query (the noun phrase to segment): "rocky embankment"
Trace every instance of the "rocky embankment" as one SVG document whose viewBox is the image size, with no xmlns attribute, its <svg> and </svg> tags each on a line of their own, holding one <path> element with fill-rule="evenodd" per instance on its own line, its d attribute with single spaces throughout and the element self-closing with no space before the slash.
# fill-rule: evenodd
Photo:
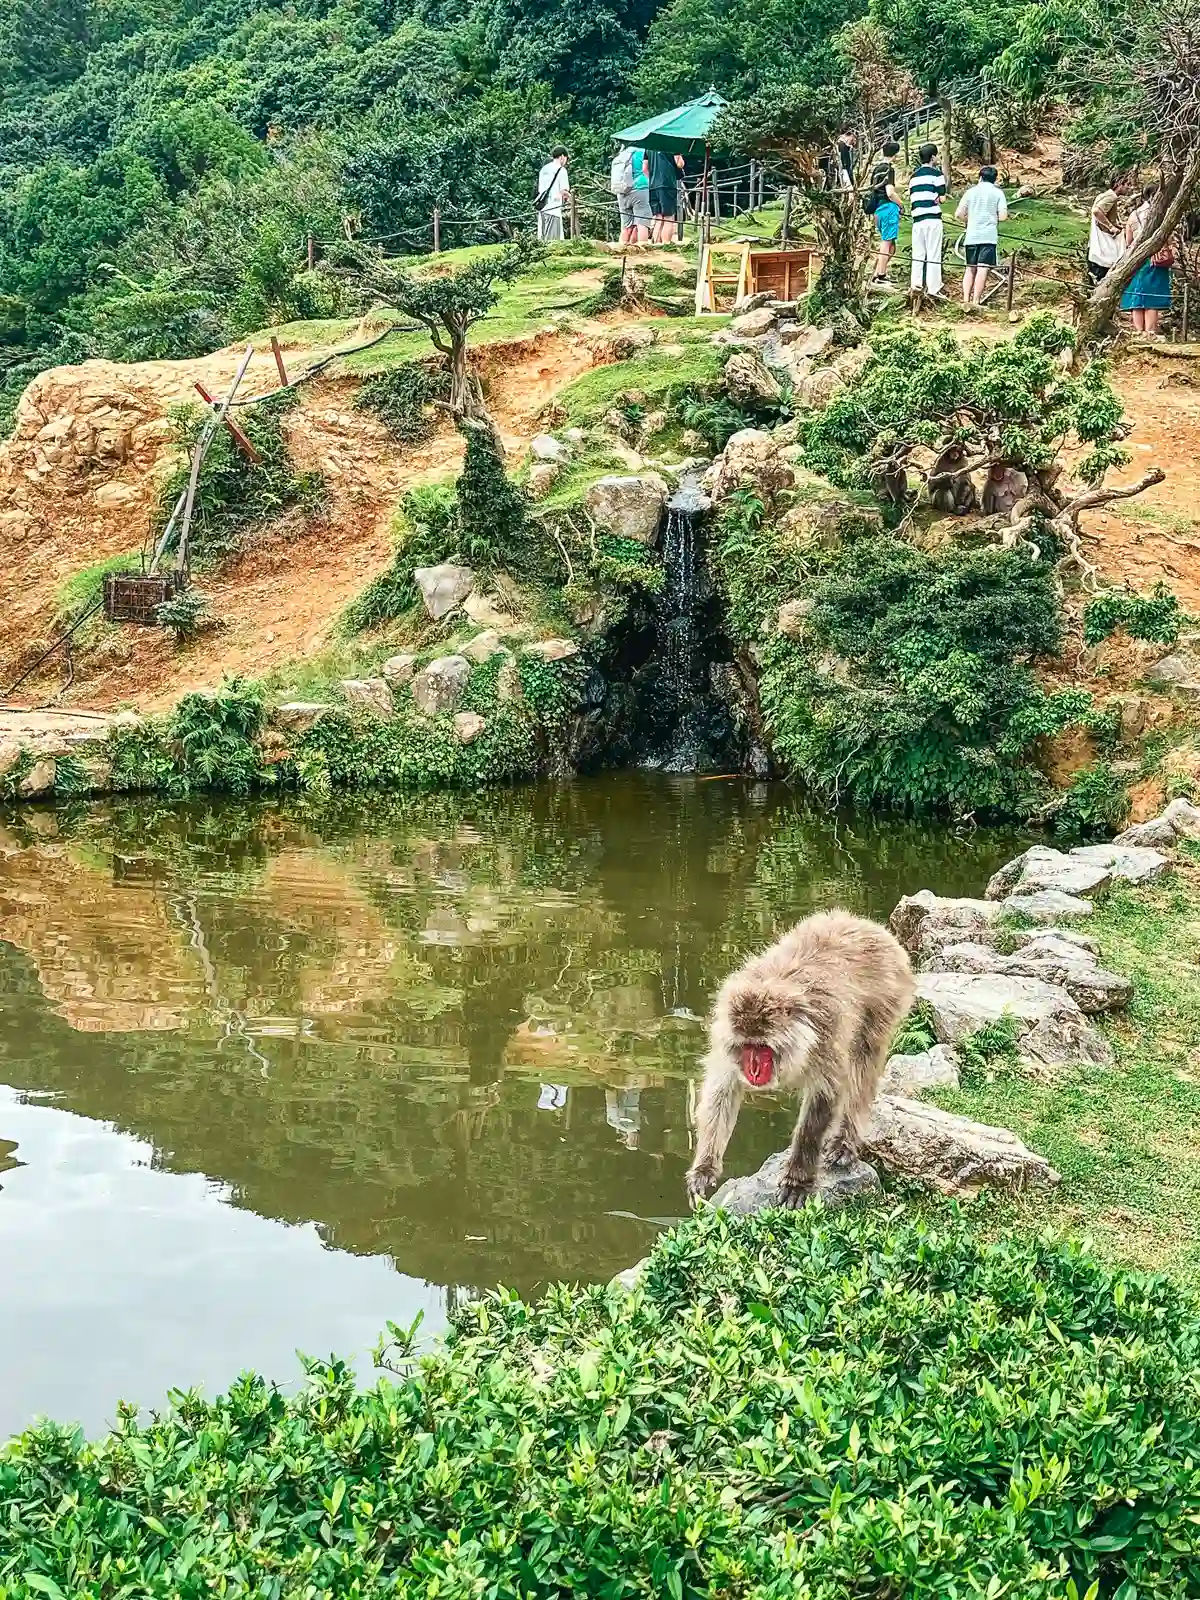
<svg viewBox="0 0 1200 1600">
<path fill-rule="evenodd" d="M 1060 1181 L 1052 1166 L 1009 1130 L 972 1121 L 917 1098 L 926 1089 L 959 1087 L 963 1045 L 982 1030 L 1009 1018 L 1021 1071 L 1044 1082 L 1073 1061 L 1107 1067 L 1115 1057 L 1099 1020 L 1128 1006 L 1133 989 L 1127 976 L 1103 968 L 1097 945 L 1086 931 L 1098 899 L 1115 886 L 1134 887 L 1154 881 L 1172 869 L 1170 852 L 1181 840 L 1200 838 L 1200 807 L 1178 798 L 1158 817 L 1128 829 L 1109 844 L 1084 846 L 1066 852 L 1035 845 L 997 871 L 981 898 L 942 898 L 925 889 L 902 898 L 888 924 L 913 958 L 919 1003 L 939 1042 L 926 1052 L 891 1057 L 862 1145 L 863 1160 L 852 1171 L 824 1173 L 820 1194 L 828 1205 L 882 1189 L 877 1167 L 950 1195 L 972 1196 L 985 1187 L 1011 1192 Z M 712 1201 L 740 1215 L 775 1204 L 786 1152 L 771 1157 L 755 1175 L 727 1180 Z"/>
</svg>

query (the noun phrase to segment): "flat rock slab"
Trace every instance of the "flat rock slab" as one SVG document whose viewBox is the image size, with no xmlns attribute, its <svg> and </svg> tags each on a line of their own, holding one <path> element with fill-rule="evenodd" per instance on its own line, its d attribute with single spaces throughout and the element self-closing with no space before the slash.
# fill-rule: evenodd
<svg viewBox="0 0 1200 1600">
<path fill-rule="evenodd" d="M 889 929 L 910 954 L 926 957 L 941 944 L 956 939 L 977 938 L 1003 915 L 1003 907 L 994 900 L 942 897 L 925 888 L 913 895 L 902 897 L 889 918 Z"/>
<path fill-rule="evenodd" d="M 917 977 L 917 995 L 930 1006 L 939 1043 L 956 1044 L 1001 1017 L 1014 1017 L 1018 1024 L 1018 1044 L 1022 1053 L 1049 1066 L 1078 1061 L 1107 1066 L 1113 1059 L 1110 1043 L 1089 1023 L 1077 1003 L 1065 991 L 1037 978 L 994 973 L 926 972 Z"/>
<path fill-rule="evenodd" d="M 987 884 L 986 897 L 991 900 L 1002 900 L 1014 894 L 1021 895 L 1044 891 L 1056 891 L 1074 896 L 1085 896 L 1105 887 L 1111 876 L 1111 869 L 1099 862 L 1087 859 L 1074 852 L 1069 855 L 1044 846 L 1034 846 L 1000 868 Z"/>
<path fill-rule="evenodd" d="M 1094 913 L 1094 903 L 1088 899 L 1054 890 L 1040 890 L 1032 893 L 1011 894 L 999 903 L 1002 912 L 1049 925 L 1067 919 L 1087 917 Z"/>
<path fill-rule="evenodd" d="M 779 1204 L 779 1189 L 789 1152 L 783 1151 L 770 1156 L 757 1172 L 748 1176 L 729 1179 L 713 1195 L 711 1204 L 735 1215 L 747 1215 Z M 870 1165 L 860 1161 L 845 1169 L 823 1170 L 818 1174 L 814 1195 L 827 1207 L 834 1209 L 853 1199 L 865 1196 L 876 1197 L 883 1192 L 878 1175 Z"/>
<path fill-rule="evenodd" d="M 1010 1130 L 972 1121 L 916 1100 L 887 1095 L 877 1098 L 862 1144 L 863 1152 L 890 1172 L 916 1179 L 948 1195 L 971 1196 L 986 1187 L 1015 1193 L 1032 1185 L 1054 1185 L 1060 1176 L 1039 1154 L 1032 1151 Z"/>
<path fill-rule="evenodd" d="M 928 1088 L 947 1087 L 958 1088 L 960 1080 L 960 1062 L 957 1052 L 950 1045 L 938 1044 L 926 1052 L 894 1055 L 888 1060 L 879 1087 L 881 1093 L 910 1096 Z"/>
<path fill-rule="evenodd" d="M 1120 845 L 1114 842 L 1075 848 L 1070 853 L 1071 859 L 1083 862 L 1090 868 L 1107 872 L 1111 880 L 1139 884 L 1153 881 L 1163 875 L 1170 867 L 1171 862 L 1156 849 L 1131 845 Z"/>
<path fill-rule="evenodd" d="M 1159 850 L 1174 847 L 1180 840 L 1200 837 L 1200 808 L 1184 798 L 1173 799 L 1159 816 L 1131 826 L 1115 837 L 1112 845 L 1146 847 Z"/>
<path fill-rule="evenodd" d="M 1004 954 L 990 947 L 970 942 L 948 945 L 939 953 L 939 963 L 949 972 L 997 975 L 1036 979 L 1064 990 L 1086 1014 L 1096 1014 L 1120 1009 L 1128 1004 L 1132 994 L 1132 983 L 1127 977 L 1100 967 L 1095 953 L 1043 933 L 1013 954 Z"/>
</svg>

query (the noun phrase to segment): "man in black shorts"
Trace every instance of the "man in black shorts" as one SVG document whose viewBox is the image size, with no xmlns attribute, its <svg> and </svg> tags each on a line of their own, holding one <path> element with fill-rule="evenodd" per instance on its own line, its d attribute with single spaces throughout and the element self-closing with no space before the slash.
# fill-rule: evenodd
<svg viewBox="0 0 1200 1600">
<path fill-rule="evenodd" d="M 963 283 L 963 301 L 966 308 L 973 310 L 982 303 L 989 270 L 998 264 L 998 225 L 1008 217 L 1005 193 L 996 185 L 997 169 L 989 165 L 981 168 L 979 182 L 965 192 L 956 209 L 956 219 L 966 222 L 965 246 L 967 263 Z"/>
<path fill-rule="evenodd" d="M 652 242 L 673 242 L 675 238 L 678 200 L 678 180 L 684 166 L 683 156 L 651 149 L 648 153 L 650 164 L 650 208 L 654 220 L 651 235 Z"/>
</svg>

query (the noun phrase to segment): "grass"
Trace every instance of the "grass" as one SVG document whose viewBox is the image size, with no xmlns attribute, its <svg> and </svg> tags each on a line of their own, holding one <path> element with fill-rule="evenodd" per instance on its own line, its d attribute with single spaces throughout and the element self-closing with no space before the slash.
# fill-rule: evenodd
<svg viewBox="0 0 1200 1600">
<path fill-rule="evenodd" d="M 1015 1211 L 1040 1222 L 1048 1212 L 1059 1223 L 1093 1235 L 1099 1248 L 1116 1260 L 1170 1271 L 1193 1282 L 1200 1281 L 1200 851 L 1193 848 L 1193 859 L 1156 884 L 1113 894 L 1088 922 L 1087 932 L 1099 941 L 1103 965 L 1133 978 L 1135 995 L 1128 1011 L 1108 1027 L 1117 1053 L 1115 1067 L 1065 1066 L 1051 1083 L 1037 1083 L 1015 1071 L 936 1098 L 948 1109 L 1011 1128 L 1053 1163 L 1064 1179 L 1048 1203 L 1043 1194 L 1015 1203 Z"/>
<path fill-rule="evenodd" d="M 699 330 L 689 323 L 653 323 L 664 343 L 682 344 L 683 354 L 673 353 L 652 346 L 633 360 L 592 368 L 558 393 L 556 403 L 566 415 L 567 425 L 586 426 L 598 422 L 623 392 L 633 389 L 646 394 L 649 408 L 657 408 L 682 386 L 711 384 L 721 372 L 720 351 L 709 342 L 709 332 L 724 324 L 722 319 L 706 318 Z"/>
<path fill-rule="evenodd" d="M 83 568 L 60 584 L 55 593 L 56 616 L 65 622 L 100 597 L 105 577 L 112 573 L 124 571 L 141 571 L 142 550 L 139 548 L 112 556 Z"/>
</svg>

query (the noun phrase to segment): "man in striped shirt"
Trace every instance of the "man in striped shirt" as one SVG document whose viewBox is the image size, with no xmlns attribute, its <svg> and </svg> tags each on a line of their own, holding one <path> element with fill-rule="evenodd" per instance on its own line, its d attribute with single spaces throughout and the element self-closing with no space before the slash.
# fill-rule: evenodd
<svg viewBox="0 0 1200 1600">
<path fill-rule="evenodd" d="M 937 146 L 927 142 L 918 149 L 919 164 L 912 174 L 909 185 L 910 208 L 912 220 L 912 248 L 911 285 L 914 291 L 923 289 L 931 296 L 940 295 L 943 284 L 942 263 L 944 230 L 941 209 L 946 197 L 946 179 L 940 167 L 936 164 Z"/>
</svg>

